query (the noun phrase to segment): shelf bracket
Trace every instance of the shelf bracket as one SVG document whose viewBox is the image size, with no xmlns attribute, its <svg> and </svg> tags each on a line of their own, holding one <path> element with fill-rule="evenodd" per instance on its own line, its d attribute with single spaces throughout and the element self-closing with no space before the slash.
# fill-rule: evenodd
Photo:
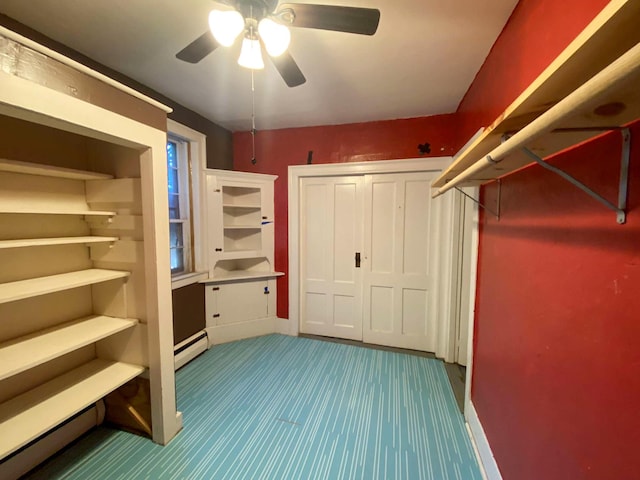
<svg viewBox="0 0 640 480">
<path fill-rule="evenodd" d="M 465 192 L 459 187 L 453 187 L 464 196 L 472 201 L 478 205 L 494 216 L 495 216 L 497 220 L 500 220 L 500 215 L 501 193 L 501 179 L 497 179 L 498 189 L 496 205 L 496 211 L 491 209 L 470 195 Z"/>
<path fill-rule="evenodd" d="M 616 212 L 616 220 L 618 224 L 624 224 L 626 221 L 626 211 L 628 195 L 628 178 L 630 158 L 630 148 L 631 134 L 629 128 L 620 129 L 622 137 L 622 146 L 621 161 L 619 182 L 618 205 L 614 204 L 573 177 L 557 167 L 551 165 L 546 162 L 536 154 L 527 148 L 523 148 L 522 151 L 539 165 L 544 168 L 555 173 L 583 191 L 606 207 Z"/>
</svg>

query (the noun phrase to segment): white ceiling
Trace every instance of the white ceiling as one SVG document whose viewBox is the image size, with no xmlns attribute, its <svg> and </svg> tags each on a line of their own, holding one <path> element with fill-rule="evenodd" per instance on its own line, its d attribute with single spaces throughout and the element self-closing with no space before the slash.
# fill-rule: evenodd
<svg viewBox="0 0 640 480">
<path fill-rule="evenodd" d="M 379 28 L 374 37 L 307 29 L 292 29 L 291 53 L 308 80 L 303 86 L 288 88 L 274 68 L 265 57 L 266 69 L 255 74 L 256 128 L 261 129 L 337 124 L 423 116 L 454 112 L 518 0 L 301 0 L 297 2 L 378 8 L 382 13 Z M 237 65 L 239 44 L 228 49 L 221 47 L 195 66 L 178 60 L 174 55 L 207 29 L 207 16 L 215 4 L 210 0 L 0 0 L 0 12 L 148 86 L 230 130 L 249 130 L 251 123 L 251 72 Z"/>
</svg>

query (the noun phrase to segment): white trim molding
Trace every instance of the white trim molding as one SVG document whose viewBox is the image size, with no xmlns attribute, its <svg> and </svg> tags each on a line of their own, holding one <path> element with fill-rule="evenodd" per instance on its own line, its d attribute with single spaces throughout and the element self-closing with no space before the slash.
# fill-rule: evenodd
<svg viewBox="0 0 640 480">
<path fill-rule="evenodd" d="M 63 55 L 17 33 L 4 27 L 0 26 L 0 35 L 23 45 L 31 49 L 85 74 L 143 101 L 152 105 L 162 110 L 167 113 L 171 113 L 173 109 L 115 80 Z"/>
<path fill-rule="evenodd" d="M 488 440 L 474 406 L 472 401 L 465 402 L 465 416 L 469 433 L 483 476 L 487 480 L 502 480 L 501 474 L 495 459 Z"/>
</svg>

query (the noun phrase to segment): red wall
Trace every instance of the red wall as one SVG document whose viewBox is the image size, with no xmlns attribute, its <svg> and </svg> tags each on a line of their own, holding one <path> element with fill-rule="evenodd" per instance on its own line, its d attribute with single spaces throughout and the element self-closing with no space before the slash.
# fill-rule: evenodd
<svg viewBox="0 0 640 480">
<path fill-rule="evenodd" d="M 640 478 L 640 416 L 637 411 L 640 385 L 640 125 L 634 125 L 628 223 L 623 226 L 615 224 L 615 214 L 556 176 L 535 165 L 503 179 L 500 221 L 481 214 L 480 246 L 476 308 L 473 401 L 505 480 L 625 479 Z M 606 0 L 521 0 L 486 60 L 455 115 L 392 122 L 261 132 L 257 135 L 258 165 L 251 166 L 249 134 L 234 134 L 234 167 L 239 170 L 279 174 L 276 186 L 276 268 L 286 271 L 287 252 L 286 165 L 305 164 L 308 150 L 314 150 L 314 163 L 415 157 L 417 143 L 432 142 L 435 154 L 450 154 L 482 126 L 488 126 L 604 7 Z M 551 160 L 615 202 L 620 149 L 619 134 L 613 134 Z M 280 281 L 278 315 L 287 318 L 286 280 Z M 495 184 L 483 188 L 482 194 L 489 203 L 496 197 Z"/>
<path fill-rule="evenodd" d="M 628 223 L 622 227 L 615 222 L 615 214 L 557 176 L 535 165 L 505 178 L 502 184 L 501 218 L 498 222 L 491 215 L 481 216 L 472 398 L 504 479 L 640 479 L 640 416 L 637 411 L 640 388 L 640 152 L 640 123 L 634 125 Z M 510 103 L 607 3 L 603 0 L 541 0 L 520 2 L 458 110 L 463 139 L 483 125 L 487 125 Z M 554 158 L 552 162 L 614 201 L 617 197 L 620 149 L 619 132 Z M 495 202 L 496 184 L 483 188 L 484 201 Z"/>
<path fill-rule="evenodd" d="M 432 153 L 426 156 L 452 156 L 458 147 L 455 142 L 455 115 L 439 115 L 430 117 L 330 126 L 258 131 L 255 137 L 257 165 L 252 165 L 251 135 L 246 132 L 234 133 L 234 170 L 273 174 L 278 175 L 275 185 L 275 270 L 288 273 L 287 188 L 287 166 L 307 164 L 308 151 L 313 151 L 313 164 L 399 159 L 420 157 L 418 144 L 430 143 Z M 288 280 L 286 276 L 278 279 L 277 313 L 279 318 L 288 318 Z"/>
</svg>

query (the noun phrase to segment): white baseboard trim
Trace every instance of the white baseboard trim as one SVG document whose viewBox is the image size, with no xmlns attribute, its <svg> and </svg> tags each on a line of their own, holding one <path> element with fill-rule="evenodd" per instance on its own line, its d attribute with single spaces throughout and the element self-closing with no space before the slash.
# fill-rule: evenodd
<svg viewBox="0 0 640 480">
<path fill-rule="evenodd" d="M 205 351 L 209 348 L 209 342 L 206 336 L 204 336 L 197 341 L 178 353 L 174 357 L 174 370 L 177 370 Z M 189 338 L 184 342 L 182 342 L 175 347 L 175 351 L 180 348 L 182 343 L 189 343 Z M 198 332 L 194 337 L 202 334 L 202 332 Z"/>
<path fill-rule="evenodd" d="M 502 480 L 501 474 L 492 452 L 491 448 L 479 418 L 472 402 L 468 401 L 465 406 L 465 417 L 468 431 L 484 478 L 487 480 Z"/>
<path fill-rule="evenodd" d="M 96 405 L 54 430 L 19 452 L 0 463 L 0 478 L 8 480 L 14 480 L 19 478 L 23 475 L 92 428 L 102 423 L 104 412 L 104 406 L 101 399 Z"/>
<path fill-rule="evenodd" d="M 210 345 L 217 345 L 243 339 L 275 333 L 277 324 L 275 317 L 265 317 L 267 318 L 258 319 L 245 322 L 234 323 L 225 325 L 219 325 L 205 328 L 208 336 Z"/>
</svg>

